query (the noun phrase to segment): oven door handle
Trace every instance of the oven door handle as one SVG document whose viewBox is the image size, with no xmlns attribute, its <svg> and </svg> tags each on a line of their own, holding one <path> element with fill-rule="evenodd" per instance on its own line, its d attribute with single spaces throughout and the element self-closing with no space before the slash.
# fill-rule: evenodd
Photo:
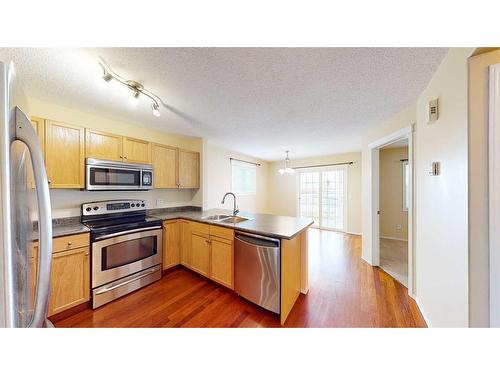
<svg viewBox="0 0 500 375">
<path fill-rule="evenodd" d="M 103 294 L 120 287 L 130 283 L 138 280 L 158 271 L 158 269 L 152 269 L 147 272 L 128 280 L 126 280 L 120 283 L 107 288 L 101 289 L 94 294 L 98 295 Z"/>
<path fill-rule="evenodd" d="M 98 237 L 96 237 L 96 241 L 119 236 L 134 233 L 141 232 L 145 232 L 151 230 L 162 229 L 162 226 L 152 226 L 154 227 L 142 228 L 134 229 L 105 235 Z"/>
</svg>

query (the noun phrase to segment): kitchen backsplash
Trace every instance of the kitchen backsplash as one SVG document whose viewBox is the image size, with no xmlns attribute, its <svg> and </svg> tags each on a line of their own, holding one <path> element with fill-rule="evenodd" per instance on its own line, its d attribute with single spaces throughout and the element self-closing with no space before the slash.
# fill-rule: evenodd
<svg viewBox="0 0 500 375">
<path fill-rule="evenodd" d="M 100 192 L 94 191 L 67 190 L 50 189 L 52 213 L 53 218 L 60 218 L 76 216 L 80 216 L 80 205 L 87 202 L 118 199 L 141 199 L 146 201 L 146 205 L 148 209 L 184 206 L 202 206 L 202 202 L 198 197 L 195 190 L 155 189 L 157 190 L 132 192 L 122 191 L 104 191 Z"/>
</svg>

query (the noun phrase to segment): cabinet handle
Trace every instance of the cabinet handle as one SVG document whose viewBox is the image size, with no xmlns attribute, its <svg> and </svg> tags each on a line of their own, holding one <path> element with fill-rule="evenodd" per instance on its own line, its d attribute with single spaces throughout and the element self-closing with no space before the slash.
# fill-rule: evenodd
<svg viewBox="0 0 500 375">
<path fill-rule="evenodd" d="M 87 252 L 86 251 L 85 256 L 89 256 L 89 253 Z"/>
<path fill-rule="evenodd" d="M 72 242 L 70 241 L 68 241 L 67 245 L 70 246 L 72 245 Z"/>
<path fill-rule="evenodd" d="M 122 157 L 125 159 L 127 159 L 127 156 Z"/>
<path fill-rule="evenodd" d="M 50 183 L 52 182 L 49 178 L 48 183 L 48 184 L 52 184 Z"/>
</svg>

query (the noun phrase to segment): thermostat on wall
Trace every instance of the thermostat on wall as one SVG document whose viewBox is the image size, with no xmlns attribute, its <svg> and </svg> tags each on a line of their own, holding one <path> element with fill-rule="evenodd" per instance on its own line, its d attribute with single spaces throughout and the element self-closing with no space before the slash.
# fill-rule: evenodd
<svg viewBox="0 0 500 375">
<path fill-rule="evenodd" d="M 438 98 L 435 99 L 430 101 L 428 105 L 427 116 L 427 123 L 431 123 L 437 120 L 439 115 L 438 100 Z"/>
</svg>

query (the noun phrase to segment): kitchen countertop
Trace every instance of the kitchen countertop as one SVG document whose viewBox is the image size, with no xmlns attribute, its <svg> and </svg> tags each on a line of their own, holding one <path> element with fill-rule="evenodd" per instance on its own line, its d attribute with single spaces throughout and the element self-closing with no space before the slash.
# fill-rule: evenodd
<svg viewBox="0 0 500 375">
<path fill-rule="evenodd" d="M 284 239 L 291 239 L 308 227 L 313 224 L 312 220 L 286 216 L 281 216 L 265 214 L 256 214 L 245 212 L 241 212 L 237 215 L 250 219 L 236 224 L 211 221 L 202 218 L 212 215 L 223 214 L 231 215 L 233 211 L 224 209 L 197 210 L 194 208 L 164 209 L 156 209 L 148 210 L 147 214 L 162 220 L 181 219 L 191 220 L 208 224 L 220 226 L 251 233 Z M 80 217 L 71 217 L 67 218 L 53 219 L 53 237 L 58 237 L 90 232 L 89 228 L 84 225 L 80 222 Z M 31 235 L 31 240 L 38 240 L 38 231 L 35 225 Z"/>
<path fill-rule="evenodd" d="M 194 211 L 164 212 L 161 210 L 150 210 L 148 214 L 163 220 L 178 219 L 183 219 L 196 221 L 213 225 L 216 225 L 246 232 L 284 239 L 291 239 L 308 227 L 313 224 L 313 220 L 296 218 L 297 217 L 271 215 L 267 214 L 256 214 L 245 212 L 238 213 L 238 216 L 249 218 L 249 220 L 234 224 L 230 223 L 226 223 L 204 220 L 203 217 L 220 214 L 225 214 L 232 215 L 232 210 L 212 209 L 204 211 Z"/>
<path fill-rule="evenodd" d="M 77 234 L 83 233 L 90 232 L 89 228 L 80 222 L 80 217 L 68 217 L 70 218 L 53 219 L 52 226 L 53 238 L 58 237 Z M 31 240 L 38 240 L 38 230 L 36 224 L 31 234 Z"/>
</svg>

